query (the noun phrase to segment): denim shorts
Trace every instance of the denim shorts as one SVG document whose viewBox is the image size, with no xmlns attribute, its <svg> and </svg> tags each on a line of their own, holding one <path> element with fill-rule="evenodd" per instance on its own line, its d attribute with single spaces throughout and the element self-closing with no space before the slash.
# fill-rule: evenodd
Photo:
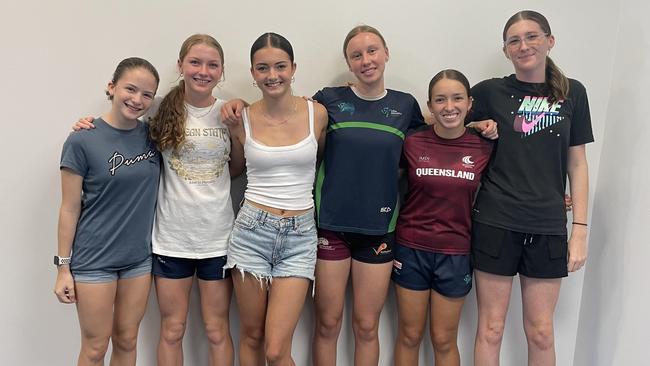
<svg viewBox="0 0 650 366">
<path fill-rule="evenodd" d="M 72 270 L 72 274 L 75 282 L 90 283 L 106 283 L 115 281 L 119 279 L 125 279 L 137 277 L 147 274 L 151 275 L 152 267 L 152 258 L 150 254 L 145 260 L 133 264 L 127 267 L 117 270 L 102 269 L 78 271 L 79 270 Z"/>
<path fill-rule="evenodd" d="M 317 233 L 313 208 L 303 214 L 287 217 L 277 216 L 256 207 L 245 201 L 236 218 L 230 238 L 225 269 L 237 268 L 242 272 L 249 272 L 257 278 L 269 282 L 275 277 L 299 277 L 314 280 L 317 245 Z"/>
</svg>

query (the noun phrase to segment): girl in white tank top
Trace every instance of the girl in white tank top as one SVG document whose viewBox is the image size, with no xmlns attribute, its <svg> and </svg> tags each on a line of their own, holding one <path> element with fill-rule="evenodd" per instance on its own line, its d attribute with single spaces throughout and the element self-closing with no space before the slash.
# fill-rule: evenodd
<svg viewBox="0 0 650 366">
<path fill-rule="evenodd" d="M 312 188 L 314 183 L 317 154 L 323 148 L 328 116 L 324 107 L 291 95 L 291 84 L 296 67 L 291 46 L 285 38 L 274 33 L 266 33 L 257 39 L 251 49 L 251 72 L 256 84 L 264 96 L 244 111 L 244 123 L 231 128 L 232 143 L 240 146 L 232 151 L 243 149 L 246 160 L 248 184 L 245 193 L 245 201 L 238 215 L 230 238 L 226 268 L 233 268 L 233 281 L 241 320 L 240 359 L 243 364 L 276 364 L 295 364 L 291 358 L 292 336 L 299 318 L 310 281 L 314 279 L 317 239 L 313 208 Z"/>
</svg>

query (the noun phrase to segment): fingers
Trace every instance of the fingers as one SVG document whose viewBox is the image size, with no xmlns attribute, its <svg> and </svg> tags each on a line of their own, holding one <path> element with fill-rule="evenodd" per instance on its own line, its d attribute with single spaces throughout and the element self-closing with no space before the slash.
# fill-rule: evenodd
<svg viewBox="0 0 650 366">
<path fill-rule="evenodd" d="M 572 205 L 573 203 L 570 195 L 565 194 L 565 208 L 567 212 L 568 212 L 572 210 Z"/>
<path fill-rule="evenodd" d="M 581 258 L 572 258 L 575 257 L 570 254 L 567 266 L 568 272 L 574 272 L 579 270 L 584 266 L 586 262 L 586 258 L 585 256 L 581 256 Z"/>
<path fill-rule="evenodd" d="M 76 298 L 74 288 L 74 286 L 66 286 L 57 289 L 56 288 L 54 292 L 57 297 L 58 301 L 62 303 L 74 303 L 76 302 Z"/>
</svg>

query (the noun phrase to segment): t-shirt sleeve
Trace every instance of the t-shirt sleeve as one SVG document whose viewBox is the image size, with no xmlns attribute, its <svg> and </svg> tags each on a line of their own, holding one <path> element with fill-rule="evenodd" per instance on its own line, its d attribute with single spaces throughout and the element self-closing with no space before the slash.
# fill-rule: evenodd
<svg viewBox="0 0 650 366">
<path fill-rule="evenodd" d="M 312 96 L 312 100 L 313 99 L 319 103 L 324 104 L 324 90 L 322 89 L 318 91 Z"/>
<path fill-rule="evenodd" d="M 408 131 L 411 132 L 415 131 L 421 127 L 425 125 L 424 116 L 423 118 L 422 112 L 418 103 L 416 99 L 413 96 L 413 109 L 411 115 L 411 120 L 409 124 Z"/>
<path fill-rule="evenodd" d="M 570 80 L 570 96 L 573 107 L 574 108 L 571 122 L 570 139 L 570 146 L 576 146 L 585 144 L 594 141 L 588 99 L 585 87 L 579 82 L 575 80 Z"/>
<path fill-rule="evenodd" d="M 466 124 L 474 121 L 478 121 L 492 118 L 489 112 L 489 98 L 488 100 L 490 86 L 488 85 L 490 80 L 486 80 L 477 84 L 471 88 L 471 92 L 473 100 L 472 103 L 472 107 L 466 118 Z"/>
<path fill-rule="evenodd" d="M 84 152 L 83 143 L 81 136 L 82 132 L 76 132 L 69 135 L 63 146 L 61 155 L 60 168 L 68 168 L 80 176 L 85 176 L 88 170 L 87 158 Z"/>
</svg>

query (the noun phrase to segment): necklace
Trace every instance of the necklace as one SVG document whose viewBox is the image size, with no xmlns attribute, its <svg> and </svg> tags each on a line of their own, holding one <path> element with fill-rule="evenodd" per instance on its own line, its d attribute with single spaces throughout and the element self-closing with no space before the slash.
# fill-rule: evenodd
<svg viewBox="0 0 650 366">
<path fill-rule="evenodd" d="M 211 112 L 214 107 L 214 106 L 216 103 L 216 98 L 215 98 L 207 111 L 199 115 L 197 115 L 191 112 L 191 108 L 197 108 L 195 107 L 194 107 L 188 103 L 186 104 L 190 107 L 186 107 L 187 112 L 193 117 L 196 119 L 200 119 L 206 116 Z"/>
<path fill-rule="evenodd" d="M 271 116 L 270 116 L 266 110 L 265 103 L 263 102 L 261 103 L 260 108 L 263 115 L 267 120 L 267 121 L 271 122 L 275 125 L 281 125 L 287 123 L 289 119 L 293 116 L 297 109 L 297 104 L 295 100 L 294 99 L 293 107 L 286 117 L 286 118 L 280 120 Z"/>
</svg>

